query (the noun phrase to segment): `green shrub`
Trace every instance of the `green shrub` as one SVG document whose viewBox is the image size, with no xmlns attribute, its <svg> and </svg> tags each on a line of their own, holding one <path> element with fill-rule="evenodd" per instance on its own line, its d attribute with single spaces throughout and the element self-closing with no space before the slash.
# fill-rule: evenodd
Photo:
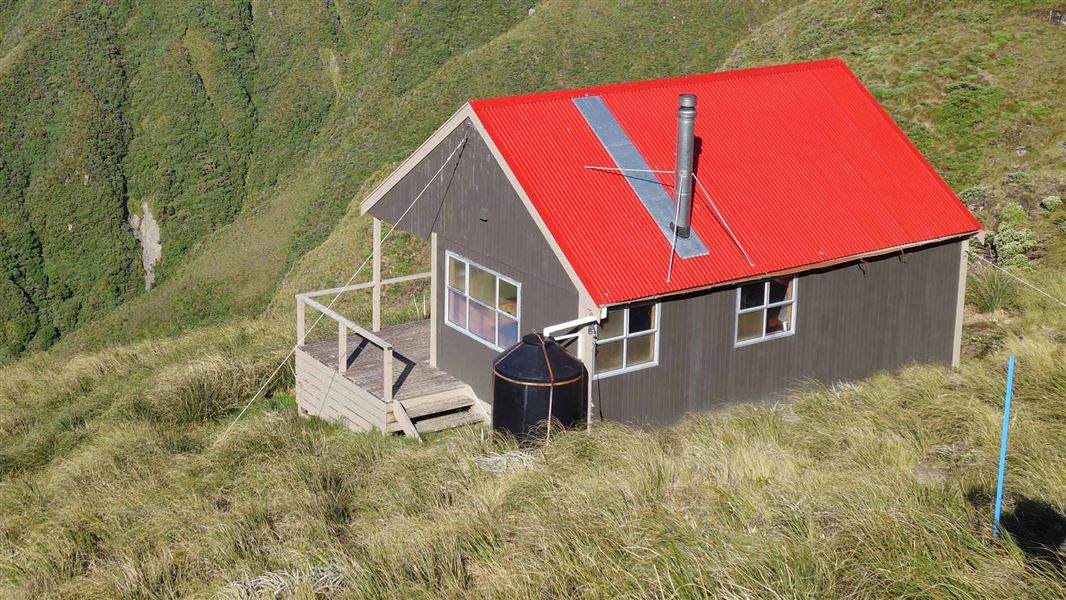
<svg viewBox="0 0 1066 600">
<path fill-rule="evenodd" d="M 1062 204 L 1062 198 L 1058 195 L 1049 195 L 1041 200 L 1040 204 L 1042 208 L 1049 212 L 1052 212 L 1059 208 Z"/>
<path fill-rule="evenodd" d="M 982 205 L 986 203 L 991 196 L 991 188 L 986 184 L 980 184 L 961 190 L 958 195 L 963 202 L 969 205 Z"/>
<path fill-rule="evenodd" d="M 975 307 L 980 311 L 986 313 L 998 310 L 1014 307 L 1017 300 L 1017 290 L 1015 282 L 1009 275 L 991 267 L 984 267 L 971 272 L 967 287 L 967 302 Z"/>
<path fill-rule="evenodd" d="M 1001 210 L 998 222 L 990 237 L 990 241 L 1000 264 L 1009 267 L 1026 270 L 1031 268 L 1027 254 L 1037 248 L 1039 243 L 1035 233 L 1026 226 L 1027 216 L 1024 210 L 1018 203 L 1008 203 Z"/>
</svg>

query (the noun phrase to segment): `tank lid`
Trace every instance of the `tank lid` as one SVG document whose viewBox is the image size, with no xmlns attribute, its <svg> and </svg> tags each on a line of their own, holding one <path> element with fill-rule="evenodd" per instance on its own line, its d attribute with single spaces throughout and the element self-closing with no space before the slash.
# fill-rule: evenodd
<svg viewBox="0 0 1066 600">
<path fill-rule="evenodd" d="M 523 344 L 539 347 L 543 345 L 549 345 L 556 344 L 555 340 L 552 336 L 543 337 L 539 334 L 535 333 L 530 333 L 523 336 L 522 341 Z"/>
<path fill-rule="evenodd" d="M 585 368 L 582 362 L 570 354 L 551 337 L 545 337 L 537 333 L 531 333 L 523 336 L 522 341 L 501 353 L 494 362 L 493 371 L 512 380 L 531 383 L 546 383 L 570 381 L 582 374 Z"/>
</svg>

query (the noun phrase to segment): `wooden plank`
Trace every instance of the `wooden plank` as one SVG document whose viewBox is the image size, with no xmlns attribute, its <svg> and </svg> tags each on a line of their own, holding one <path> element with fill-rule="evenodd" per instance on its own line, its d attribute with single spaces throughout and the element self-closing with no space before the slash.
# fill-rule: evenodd
<svg viewBox="0 0 1066 600">
<path fill-rule="evenodd" d="M 346 426 L 356 431 L 371 431 L 377 427 L 357 413 L 351 410 L 349 406 L 344 403 L 343 398 L 338 398 L 335 391 L 331 390 L 328 394 L 317 393 L 310 399 L 313 405 L 306 407 L 306 414 L 329 420 L 344 419 Z"/>
<path fill-rule="evenodd" d="M 431 415 L 455 410 L 472 406 L 475 401 L 473 398 L 465 395 L 458 395 L 441 398 L 437 398 L 426 401 L 411 400 L 399 402 L 405 409 L 409 418 L 413 419 L 417 419 Z"/>
<path fill-rule="evenodd" d="M 300 296 L 312 298 L 349 292 L 370 289 L 374 286 L 373 281 L 340 287 L 324 289 L 299 294 Z M 407 275 L 394 277 L 380 280 L 382 286 L 430 278 L 431 272 L 424 272 Z"/>
<path fill-rule="evenodd" d="M 419 434 L 402 404 L 393 401 L 392 405 L 393 411 L 391 411 L 396 418 L 406 436 L 416 438 L 419 442 L 423 442 Z M 385 429 L 383 433 L 387 432 Z"/>
<path fill-rule="evenodd" d="M 297 295 L 296 300 L 296 305 L 297 313 L 296 317 L 297 327 L 297 346 L 304 346 L 306 335 L 306 329 L 305 325 L 306 321 L 306 306 L 302 300 Z"/>
<path fill-rule="evenodd" d="M 342 373 L 347 370 L 347 337 L 347 331 L 343 323 L 338 322 L 337 353 L 337 371 Z"/>
<path fill-rule="evenodd" d="M 393 344 L 396 358 L 403 364 L 395 378 L 400 384 L 394 395 L 399 399 L 406 399 L 435 392 L 461 388 L 465 384 L 443 371 L 431 367 L 428 363 L 428 345 L 426 341 L 428 330 L 428 321 L 419 321 L 389 328 L 382 331 L 381 336 Z M 355 384 L 369 391 L 380 398 L 384 397 L 384 380 L 383 357 L 380 350 L 363 342 L 357 335 L 349 336 L 348 346 L 357 348 L 345 376 Z M 307 343 L 303 349 L 321 363 L 334 367 L 338 364 L 326 340 Z"/>
<path fill-rule="evenodd" d="M 312 414 L 318 414 L 323 406 L 335 404 L 352 415 L 353 420 L 359 420 L 366 424 L 366 429 L 375 427 L 383 429 L 386 425 L 386 405 L 371 394 L 355 385 L 341 376 L 334 370 L 306 355 L 302 350 L 297 350 L 298 403 Z"/>
<path fill-rule="evenodd" d="M 483 421 L 483 417 L 479 414 L 468 410 L 423 420 L 416 422 L 415 427 L 419 433 L 427 433 L 461 426 L 467 424 L 477 423 Z"/>
<path fill-rule="evenodd" d="M 382 425 L 385 419 L 385 406 L 361 390 L 348 386 L 338 378 L 325 381 L 308 378 L 303 381 L 306 391 L 311 394 L 307 397 L 316 399 L 320 402 L 327 398 L 345 405 L 346 409 L 358 415 L 369 423 L 375 425 Z"/>
<path fill-rule="evenodd" d="M 379 347 L 383 348 L 391 345 L 381 338 L 325 306 L 313 299 L 305 295 L 301 294 L 301 298 L 303 302 L 333 319 L 339 323 L 342 323 L 360 336 Z"/>
<path fill-rule="evenodd" d="M 384 350 L 382 380 L 381 384 L 383 389 L 383 393 L 382 397 L 386 402 L 391 403 L 393 399 L 393 385 L 394 381 L 393 374 L 393 364 L 394 360 L 393 351 L 390 347 Z"/>
<path fill-rule="evenodd" d="M 304 396 L 298 401 L 307 414 L 325 418 L 332 414 L 346 414 L 350 420 L 359 424 L 359 429 L 369 431 L 375 427 L 375 419 L 354 408 L 347 402 L 348 397 L 343 391 L 332 388 L 323 389 L 304 381 Z"/>
<path fill-rule="evenodd" d="M 428 321 L 419 321 L 387 328 L 379 334 L 393 349 L 394 360 L 389 363 L 393 373 L 387 373 L 385 358 L 387 352 L 369 343 L 358 334 L 345 336 L 345 351 L 352 351 L 349 368 L 342 373 L 338 373 L 340 346 L 328 339 L 307 343 L 297 351 L 297 400 L 302 410 L 325 418 L 346 419 L 352 428 L 362 430 L 378 428 L 385 432 L 404 430 L 403 416 L 383 399 L 395 388 L 394 399 L 403 402 L 401 408 L 408 413 L 413 409 L 417 417 L 407 416 L 414 426 L 414 420 L 451 410 L 469 407 L 470 421 L 487 420 L 487 414 L 469 386 L 441 370 L 429 366 Z M 397 385 L 386 388 L 385 381 L 396 381 Z M 438 425 L 442 428 L 449 426 L 450 420 Z"/>
</svg>

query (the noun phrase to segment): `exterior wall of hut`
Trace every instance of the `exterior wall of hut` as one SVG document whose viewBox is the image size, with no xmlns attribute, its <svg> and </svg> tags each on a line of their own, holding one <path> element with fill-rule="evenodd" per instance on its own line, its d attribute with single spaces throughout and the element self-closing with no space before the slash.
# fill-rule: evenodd
<svg viewBox="0 0 1066 600">
<path fill-rule="evenodd" d="M 727 287 L 676 297 L 661 303 L 658 366 L 591 381 L 596 414 L 601 418 L 634 423 L 671 423 L 690 413 L 710 410 L 735 402 L 770 401 L 807 381 L 833 382 L 857 379 L 914 363 L 950 363 L 953 357 L 962 242 L 952 241 L 798 275 L 794 335 L 736 347 L 736 286 Z M 520 334 L 578 317 L 578 295 L 571 280 L 478 133 L 466 122 L 437 146 L 371 209 L 371 215 L 394 224 L 465 137 L 460 156 L 436 176 L 437 180 L 402 220 L 400 227 L 425 239 L 437 232 L 438 250 L 435 260 L 439 278 L 435 310 L 439 367 L 470 385 L 483 401 L 492 403 L 491 366 L 497 351 L 444 323 L 445 256 L 449 251 L 521 283 Z"/>
<path fill-rule="evenodd" d="M 735 343 L 737 312 L 737 286 L 679 297 L 662 303 L 658 366 L 593 380 L 593 395 L 597 413 L 604 419 L 640 423 L 670 423 L 689 413 L 711 410 L 729 403 L 773 400 L 788 390 L 811 380 L 826 383 L 857 379 L 916 363 L 950 363 L 953 359 L 962 242 L 956 241 L 798 275 L 794 334 L 737 347 Z"/>
<path fill-rule="evenodd" d="M 386 222 L 395 223 L 465 137 L 467 143 L 401 221 L 399 227 L 423 238 L 437 233 L 438 250 L 435 259 L 439 279 L 436 304 L 432 309 L 437 316 L 436 322 L 438 367 L 470 385 L 482 401 L 492 404 L 492 363 L 498 351 L 444 323 L 446 253 L 451 252 L 520 283 L 519 335 L 574 318 L 578 311 L 578 295 L 574 285 L 481 137 L 467 121 L 439 144 L 405 177 L 374 205 L 370 213 Z"/>
</svg>

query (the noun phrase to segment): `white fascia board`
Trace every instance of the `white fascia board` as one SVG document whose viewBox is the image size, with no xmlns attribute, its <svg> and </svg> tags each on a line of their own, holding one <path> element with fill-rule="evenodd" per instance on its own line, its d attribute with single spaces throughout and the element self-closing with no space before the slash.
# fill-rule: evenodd
<svg viewBox="0 0 1066 600">
<path fill-rule="evenodd" d="M 763 280 L 770 278 L 791 275 L 801 275 L 807 272 L 853 262 L 900 253 L 916 248 L 920 248 L 954 240 L 964 242 L 975 236 L 976 232 L 951 235 L 847 256 L 775 271 L 771 271 L 745 277 L 677 290 L 662 294 L 657 294 L 615 302 L 605 303 L 604 307 L 623 306 L 637 302 L 658 301 L 666 301 L 673 297 Z"/>
<path fill-rule="evenodd" d="M 598 312 L 599 308 L 576 273 L 571 264 L 548 229 L 489 134 L 469 103 L 465 103 L 412 154 L 405 160 L 378 186 L 367 197 L 360 205 L 361 214 L 366 214 L 380 199 L 412 170 L 435 148 L 468 118 L 478 132 L 533 220 L 577 290 L 579 299 L 578 304 L 579 314 L 586 314 L 590 311 Z"/>
<path fill-rule="evenodd" d="M 474 127 L 479 133 L 501 169 L 525 207 L 530 216 L 554 253 L 557 259 L 563 267 L 578 292 L 578 300 L 579 315 L 586 308 L 590 309 L 597 307 L 583 283 L 547 227 L 525 191 L 522 187 L 508 164 L 475 112 L 471 109 L 468 115 Z"/>
</svg>

